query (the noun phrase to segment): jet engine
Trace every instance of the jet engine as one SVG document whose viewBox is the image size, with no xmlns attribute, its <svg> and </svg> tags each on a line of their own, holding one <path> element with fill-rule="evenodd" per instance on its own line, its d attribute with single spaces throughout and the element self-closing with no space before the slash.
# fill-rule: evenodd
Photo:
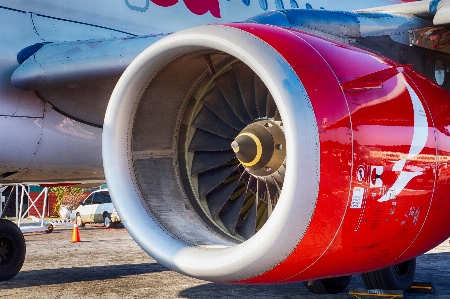
<svg viewBox="0 0 450 299">
<path fill-rule="evenodd" d="M 104 168 L 111 195 L 126 228 L 140 246 L 160 263 L 175 271 L 204 280 L 246 283 L 269 283 L 311 280 L 366 272 L 404 262 L 431 249 L 450 235 L 450 167 L 450 144 L 449 133 L 450 97 L 448 93 L 407 66 L 361 49 L 295 30 L 259 24 L 241 23 L 203 26 L 175 33 L 155 43 L 138 56 L 125 71 L 113 92 L 105 117 L 103 139 Z"/>
</svg>

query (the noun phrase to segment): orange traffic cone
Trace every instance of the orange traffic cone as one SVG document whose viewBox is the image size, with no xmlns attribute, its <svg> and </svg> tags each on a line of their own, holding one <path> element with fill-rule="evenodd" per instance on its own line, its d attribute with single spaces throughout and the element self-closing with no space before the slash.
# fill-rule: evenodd
<svg viewBox="0 0 450 299">
<path fill-rule="evenodd" d="M 74 226 L 72 234 L 72 242 L 81 242 L 79 231 L 78 224 L 77 226 L 77 221 L 75 221 L 74 224 Z"/>
</svg>

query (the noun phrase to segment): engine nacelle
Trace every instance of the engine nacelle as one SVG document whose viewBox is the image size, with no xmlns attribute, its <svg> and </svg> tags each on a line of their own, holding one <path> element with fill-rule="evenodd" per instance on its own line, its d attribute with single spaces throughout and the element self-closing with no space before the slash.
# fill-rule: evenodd
<svg viewBox="0 0 450 299">
<path fill-rule="evenodd" d="M 449 170 L 449 94 L 445 91 L 406 67 L 368 52 L 301 32 L 273 26 L 243 23 L 203 26 L 176 33 L 154 44 L 137 57 L 121 77 L 111 97 L 104 123 L 103 156 L 107 182 L 116 207 L 128 231 L 142 248 L 163 265 L 184 274 L 206 280 L 257 283 L 298 281 L 364 272 L 399 263 L 429 250 L 450 235 Z"/>
</svg>

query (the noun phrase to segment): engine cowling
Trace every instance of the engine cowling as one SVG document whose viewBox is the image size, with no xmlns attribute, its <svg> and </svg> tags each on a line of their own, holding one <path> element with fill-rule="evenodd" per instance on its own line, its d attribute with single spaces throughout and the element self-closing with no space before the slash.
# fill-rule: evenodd
<svg viewBox="0 0 450 299">
<path fill-rule="evenodd" d="M 448 126 L 449 94 L 409 68 L 368 52 L 298 31 L 272 26 L 242 23 L 204 26 L 176 33 L 154 44 L 137 57 L 121 77 L 111 97 L 104 123 L 103 155 L 106 178 L 116 207 L 128 231 L 142 248 L 163 265 L 184 274 L 206 280 L 257 283 L 299 281 L 364 272 L 399 263 L 427 251 L 450 235 L 448 164 L 450 148 Z"/>
</svg>

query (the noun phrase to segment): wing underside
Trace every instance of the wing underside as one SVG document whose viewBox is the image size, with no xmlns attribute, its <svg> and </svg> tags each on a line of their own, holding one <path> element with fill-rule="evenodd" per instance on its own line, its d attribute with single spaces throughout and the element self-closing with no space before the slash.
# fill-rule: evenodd
<svg viewBox="0 0 450 299">
<path fill-rule="evenodd" d="M 409 2 L 400 4 L 370 8 L 357 11 L 376 12 L 390 13 L 397 14 L 402 14 L 413 15 L 430 20 L 432 20 L 434 25 L 437 26 L 447 25 L 450 24 L 450 1 L 446 0 L 427 0 L 423 1 Z"/>
</svg>

